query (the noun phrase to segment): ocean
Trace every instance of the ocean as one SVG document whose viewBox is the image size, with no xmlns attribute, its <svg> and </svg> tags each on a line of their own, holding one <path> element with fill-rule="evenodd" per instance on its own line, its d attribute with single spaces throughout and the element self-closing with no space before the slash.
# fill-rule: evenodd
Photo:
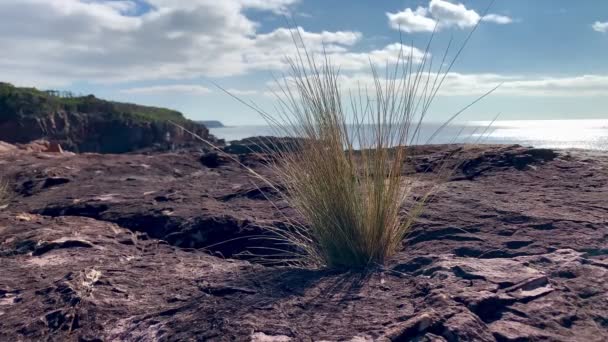
<svg viewBox="0 0 608 342">
<path fill-rule="evenodd" d="M 489 126 L 490 122 L 479 121 L 466 123 L 452 124 L 441 130 L 439 134 L 433 135 L 441 125 L 436 123 L 426 123 L 421 126 L 420 133 L 413 144 L 473 143 L 494 144 L 516 144 L 541 148 L 568 149 L 580 149 L 600 151 L 608 151 L 608 119 L 589 119 L 585 120 L 512 120 L 496 121 Z M 230 126 L 209 129 L 212 134 L 227 141 L 237 140 L 253 136 L 272 136 L 276 135 L 270 126 L 255 126 Z"/>
</svg>

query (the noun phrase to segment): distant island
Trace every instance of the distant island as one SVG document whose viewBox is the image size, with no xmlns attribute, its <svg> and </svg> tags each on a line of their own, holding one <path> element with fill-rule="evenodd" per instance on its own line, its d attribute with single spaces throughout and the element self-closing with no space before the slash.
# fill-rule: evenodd
<svg viewBox="0 0 608 342">
<path fill-rule="evenodd" d="M 201 121 L 196 121 L 201 124 L 202 124 L 208 128 L 220 128 L 225 127 L 222 122 L 215 120 L 203 120 Z"/>
</svg>

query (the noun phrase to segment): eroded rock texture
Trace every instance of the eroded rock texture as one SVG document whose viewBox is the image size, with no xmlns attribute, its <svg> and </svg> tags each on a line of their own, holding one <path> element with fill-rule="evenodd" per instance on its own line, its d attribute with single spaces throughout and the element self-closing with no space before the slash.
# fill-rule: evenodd
<svg viewBox="0 0 608 342">
<path fill-rule="evenodd" d="M 0 166 L 11 187 L 12 198 L 0 214 L 0 340 L 101 341 L 125 340 L 142 341 L 212 340 L 265 341 L 608 341 L 608 156 L 600 154 L 529 149 L 512 146 L 433 146 L 421 148 L 413 158 L 411 173 L 420 176 L 420 182 L 432 182 L 442 157 L 449 156 L 454 173 L 430 203 L 403 245 L 402 251 L 384 268 L 364 275 L 263 266 L 247 259 L 243 252 L 266 242 L 257 238 L 268 224 L 280 225 L 285 219 L 268 200 L 273 200 L 285 215 L 296 215 L 269 188 L 258 189 L 242 167 L 230 158 L 189 153 L 163 153 L 144 155 L 56 154 L 10 150 L 0 153 Z M 246 154 L 234 157 L 264 174 L 264 155 Z"/>
</svg>

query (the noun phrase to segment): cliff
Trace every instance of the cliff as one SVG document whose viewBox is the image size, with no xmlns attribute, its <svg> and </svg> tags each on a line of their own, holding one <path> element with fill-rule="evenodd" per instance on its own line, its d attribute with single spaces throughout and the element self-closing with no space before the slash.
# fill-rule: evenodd
<svg viewBox="0 0 608 342">
<path fill-rule="evenodd" d="M 215 120 L 203 120 L 201 121 L 196 121 L 199 123 L 204 125 L 208 128 L 221 128 L 225 127 L 222 122 Z"/>
<path fill-rule="evenodd" d="M 167 109 L 102 100 L 92 95 L 75 97 L 68 94 L 61 96 L 56 91 L 42 91 L 32 88 L 21 88 L 5 83 L 0 83 L 0 140 L 12 143 L 26 143 L 33 140 L 46 139 L 58 142 L 66 149 L 77 152 L 122 153 L 148 148 L 166 148 L 170 146 L 201 145 L 198 140 L 171 122 L 175 122 L 202 137 L 210 140 L 214 140 L 205 126 L 187 119 L 179 112 Z"/>
</svg>

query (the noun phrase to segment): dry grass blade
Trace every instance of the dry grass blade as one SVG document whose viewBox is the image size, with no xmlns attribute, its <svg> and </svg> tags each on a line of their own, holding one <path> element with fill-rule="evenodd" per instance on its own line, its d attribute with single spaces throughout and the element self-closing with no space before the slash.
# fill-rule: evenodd
<svg viewBox="0 0 608 342">
<path fill-rule="evenodd" d="M 5 203 L 8 199 L 8 185 L 4 179 L 0 177 L 0 210 L 5 204 Z"/>
<path fill-rule="evenodd" d="M 304 252 L 315 265 L 341 268 L 359 268 L 374 264 L 381 264 L 396 251 L 411 224 L 411 219 L 402 221 L 399 214 L 408 192 L 403 186 L 403 176 L 406 159 L 406 147 L 409 139 L 410 125 L 417 118 L 413 108 L 419 88 L 425 86 L 406 71 L 412 63 L 411 56 L 404 59 L 401 68 L 397 67 L 394 74 L 402 77 L 382 81 L 374 68 L 374 88 L 371 95 L 366 93 L 350 100 L 352 104 L 348 112 L 344 107 L 344 100 L 339 83 L 339 73 L 326 58 L 319 67 L 312 56 L 305 54 L 298 59 L 291 61 L 291 88 L 283 89 L 282 113 L 288 113 L 282 123 L 275 127 L 286 135 L 300 138 L 296 151 L 282 152 L 273 167 L 280 181 L 286 188 L 285 197 L 304 219 L 304 224 L 293 233 L 288 233 L 285 238 L 297 246 L 305 246 Z M 412 210 L 409 214 L 415 214 L 419 210 Z"/>
<path fill-rule="evenodd" d="M 431 73 L 432 63 L 428 47 L 420 64 L 415 66 L 413 51 L 402 51 L 393 69 L 387 68 L 383 77 L 371 64 L 373 81 L 370 89 L 360 88 L 345 98 L 340 82 L 340 74 L 325 54 L 320 62 L 303 47 L 295 58 L 290 60 L 291 72 L 278 86 L 279 116 L 274 116 L 255 108 L 280 135 L 296 137 L 296 148 L 290 151 L 272 151 L 277 157 L 271 167 L 286 190 L 282 193 L 289 204 L 297 210 L 304 222 L 294 225 L 292 231 L 274 231 L 297 248 L 310 265 L 340 268 L 358 268 L 382 264 L 398 250 L 404 237 L 419 214 L 429 194 L 422 196 L 419 202 L 410 207 L 404 219 L 402 213 L 403 205 L 413 186 L 404 177 L 408 156 L 407 146 L 415 140 L 432 101 L 453 63 L 445 70 Z M 302 41 L 296 31 L 293 42 Z M 450 121 L 464 110 L 469 106 L 450 117 Z"/>
<path fill-rule="evenodd" d="M 438 91 L 472 33 L 467 38 L 452 61 L 446 64 L 447 50 L 437 71 L 433 72 L 430 51 L 432 36 L 421 61 L 416 63 L 413 49 L 400 51 L 397 63 L 392 67 L 387 66 L 383 76 L 370 62 L 373 81 L 369 87 L 360 87 L 344 97 L 340 73 L 325 52 L 320 61 L 303 46 L 300 31 L 292 33 L 298 54 L 289 60 L 291 73 L 277 83 L 278 115 L 272 115 L 226 91 L 229 95 L 256 111 L 266 119 L 276 135 L 296 138 L 289 149 L 276 149 L 271 142 L 260 141 L 260 146 L 274 155 L 269 165 L 278 179 L 276 183 L 247 167 L 250 172 L 277 191 L 299 215 L 301 222 L 290 219 L 284 227 L 267 227 L 274 235 L 273 239 L 283 242 L 271 251 L 284 256 L 298 265 L 350 269 L 382 264 L 398 251 L 405 236 L 420 213 L 431 192 L 425 194 L 404 213 L 404 204 L 414 185 L 404 177 L 409 159 L 408 146 L 418 140 L 421 125 Z M 469 105 L 451 116 L 446 125 L 466 109 Z M 492 90 L 475 100 L 471 105 L 492 92 Z"/>
</svg>

